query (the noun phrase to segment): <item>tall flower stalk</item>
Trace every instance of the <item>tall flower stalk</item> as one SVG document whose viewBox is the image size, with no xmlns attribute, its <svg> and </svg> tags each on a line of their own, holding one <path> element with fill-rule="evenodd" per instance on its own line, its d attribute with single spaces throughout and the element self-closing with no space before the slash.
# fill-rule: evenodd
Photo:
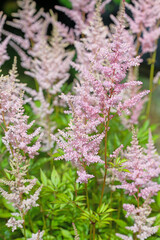
<svg viewBox="0 0 160 240">
<path fill-rule="evenodd" d="M 126 194 L 128 193 L 129 195 L 134 197 L 137 203 L 137 207 L 132 204 L 123 204 L 123 208 L 127 211 L 126 217 L 131 216 L 134 220 L 134 225 L 126 228 L 134 233 L 135 237 L 128 237 L 121 234 L 116 234 L 122 239 L 127 240 L 138 239 L 142 240 L 146 239 L 157 232 L 159 227 L 157 226 L 152 226 L 155 220 L 155 217 L 149 218 L 147 217 L 151 214 L 151 209 L 150 205 L 153 201 L 152 197 L 160 190 L 160 185 L 156 182 L 152 180 L 160 175 L 160 158 L 158 154 L 156 154 L 156 150 L 153 143 L 152 138 L 151 131 L 149 134 L 149 138 L 147 146 L 147 150 L 141 147 L 140 148 L 135 131 L 133 129 L 133 134 L 131 146 L 126 148 L 128 149 L 121 155 L 127 160 L 120 166 L 129 170 L 126 172 L 120 172 L 115 169 L 114 173 L 121 183 L 121 185 L 118 185 L 117 188 L 124 189 Z"/>
<path fill-rule="evenodd" d="M 89 157 L 84 155 L 84 149 L 90 151 L 90 146 L 85 144 L 86 134 L 93 134 L 90 136 L 94 139 L 95 147 L 92 151 L 97 150 L 94 154 L 98 155 L 99 145 L 103 137 L 105 142 L 104 159 L 104 165 L 105 171 L 99 207 L 101 206 L 104 192 L 108 164 L 107 163 L 107 146 L 109 126 L 110 121 L 116 114 L 120 115 L 124 111 L 126 112 L 141 100 L 142 97 L 149 93 L 148 91 L 144 91 L 126 100 L 122 98 L 122 90 L 135 86 L 143 84 L 138 81 L 134 81 L 123 83 L 122 82 L 126 76 L 128 69 L 139 64 L 139 57 L 134 58 L 130 53 L 130 46 L 126 40 L 123 33 L 124 29 L 124 6 L 122 7 L 120 19 L 116 26 L 115 33 L 111 35 L 110 39 L 106 39 L 107 44 L 101 47 L 95 43 L 94 46 L 90 45 L 91 34 L 95 34 L 94 27 L 85 30 L 86 37 L 78 44 L 76 46 L 81 48 L 89 61 L 85 62 L 82 66 L 79 62 L 71 64 L 80 72 L 80 82 L 75 89 L 75 95 L 67 96 L 63 97 L 69 104 L 73 119 L 69 126 L 70 131 L 68 132 L 60 131 L 61 138 L 58 141 L 59 146 L 64 150 L 64 155 L 60 159 L 70 160 L 77 163 L 77 167 L 84 170 L 78 170 L 77 173 L 82 175 L 77 180 L 81 182 L 85 182 L 92 176 L 86 174 L 85 167 L 91 163 L 96 162 L 102 162 L 98 156 L 94 157 L 92 155 L 92 162 Z M 98 124 L 103 124 L 104 128 L 104 132 L 100 135 L 96 133 Z M 76 143 L 76 148 L 73 143 L 70 146 L 70 140 L 72 136 L 80 138 Z M 85 134 L 83 138 L 79 133 L 80 130 L 85 130 Z M 98 19 L 97 23 L 102 23 L 99 20 L 99 16 L 96 11 Z M 79 150 L 82 156 L 78 154 Z M 99 30 L 96 25 L 96 30 Z"/>
<path fill-rule="evenodd" d="M 30 136 L 27 132 L 29 128 L 33 125 L 33 122 L 29 124 L 27 122 L 28 117 L 24 115 L 23 102 L 23 95 L 22 90 L 23 84 L 20 84 L 17 78 L 16 62 L 14 62 L 13 67 L 8 76 L 0 76 L 0 120 L 1 126 L 4 131 L 3 141 L 7 148 L 10 153 L 10 159 L 9 163 L 12 170 L 6 170 L 6 172 L 12 177 L 8 180 L 0 180 L 1 183 L 9 187 L 10 191 L 8 192 L 2 188 L 0 188 L 0 191 L 3 197 L 8 200 L 12 204 L 15 209 L 15 213 L 12 213 L 12 217 L 8 220 L 7 225 L 8 227 L 12 227 L 12 231 L 14 231 L 18 228 L 24 228 L 24 236 L 26 240 L 25 220 L 25 216 L 30 208 L 38 206 L 37 202 L 39 194 L 41 190 L 41 187 L 37 189 L 33 195 L 29 193 L 36 184 L 37 179 L 27 179 L 26 176 L 28 171 L 29 163 L 28 157 L 32 158 L 39 153 L 36 153 L 40 147 L 40 138 L 35 143 L 31 145 L 31 141 L 35 138 L 34 137 L 39 135 L 40 129 L 35 130 Z"/>
</svg>

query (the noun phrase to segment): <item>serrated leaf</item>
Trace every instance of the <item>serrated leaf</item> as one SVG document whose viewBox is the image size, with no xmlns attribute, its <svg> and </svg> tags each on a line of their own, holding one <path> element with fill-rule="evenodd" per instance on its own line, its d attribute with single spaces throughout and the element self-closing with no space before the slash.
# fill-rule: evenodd
<svg viewBox="0 0 160 240">
<path fill-rule="evenodd" d="M 55 168 L 54 166 L 51 174 L 51 180 L 54 186 L 57 187 L 60 182 L 60 177 L 58 173 L 55 169 Z"/>
<path fill-rule="evenodd" d="M 71 240 L 73 239 L 71 233 L 67 230 L 65 229 L 61 229 L 62 236 L 68 239 L 72 239 Z"/>
<path fill-rule="evenodd" d="M 44 186 L 47 186 L 47 178 L 45 174 L 41 168 L 40 170 L 40 177 L 42 182 Z"/>
</svg>

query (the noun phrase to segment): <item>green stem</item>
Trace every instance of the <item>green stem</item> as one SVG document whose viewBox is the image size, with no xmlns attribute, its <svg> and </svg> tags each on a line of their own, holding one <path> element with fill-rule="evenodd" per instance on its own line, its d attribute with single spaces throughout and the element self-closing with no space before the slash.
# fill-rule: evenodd
<svg viewBox="0 0 160 240">
<path fill-rule="evenodd" d="M 92 230 L 93 228 L 91 223 L 90 228 L 90 240 L 92 240 Z"/>
<path fill-rule="evenodd" d="M 149 99 L 147 107 L 146 117 L 148 118 L 150 113 L 151 105 L 152 98 L 153 88 L 153 80 L 154 76 L 155 64 L 157 51 L 155 51 L 152 56 L 152 61 L 150 71 L 150 77 L 149 88 L 150 92 L 149 95 Z"/>
<path fill-rule="evenodd" d="M 102 203 L 102 201 L 104 193 L 106 179 L 107 173 L 107 166 L 108 168 L 107 163 L 107 146 L 108 134 L 109 120 L 110 120 L 109 118 L 110 112 L 110 108 L 108 112 L 108 117 L 107 124 L 105 126 L 105 171 L 104 176 L 102 189 L 101 196 L 99 204 L 99 208 L 101 207 Z"/>
<path fill-rule="evenodd" d="M 25 218 L 25 215 L 23 215 L 23 219 L 24 221 L 23 225 L 24 235 L 25 240 L 27 240 L 26 233 Z"/>
<path fill-rule="evenodd" d="M 91 224 L 93 225 L 93 240 L 95 240 L 95 223 Z"/>
<path fill-rule="evenodd" d="M 44 228 L 42 229 L 46 230 L 47 229 L 45 216 L 44 213 L 43 207 L 41 201 L 40 203 L 40 207 L 42 215 L 43 222 Z"/>
<path fill-rule="evenodd" d="M 88 211 L 90 210 L 89 199 L 88 194 L 87 183 L 85 183 L 85 189 L 86 195 L 86 199 Z"/>
</svg>

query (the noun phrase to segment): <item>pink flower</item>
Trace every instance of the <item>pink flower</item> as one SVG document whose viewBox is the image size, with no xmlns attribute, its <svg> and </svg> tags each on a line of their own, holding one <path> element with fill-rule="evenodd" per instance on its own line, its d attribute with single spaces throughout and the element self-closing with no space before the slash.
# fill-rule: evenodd
<svg viewBox="0 0 160 240">
<path fill-rule="evenodd" d="M 5 61 L 9 59 L 9 57 L 7 53 L 7 46 L 9 42 L 10 38 L 9 36 L 4 40 L 2 42 L 2 34 L 3 26 L 5 22 L 6 18 L 6 15 L 3 15 L 3 12 L 0 12 L 0 68 L 4 63 Z"/>
</svg>

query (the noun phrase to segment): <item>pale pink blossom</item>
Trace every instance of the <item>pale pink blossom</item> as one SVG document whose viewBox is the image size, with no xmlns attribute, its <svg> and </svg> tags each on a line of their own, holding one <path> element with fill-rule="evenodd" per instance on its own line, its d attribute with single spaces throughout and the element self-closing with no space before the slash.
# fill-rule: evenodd
<svg viewBox="0 0 160 240">
<path fill-rule="evenodd" d="M 160 1 L 158 0 L 151 1 L 149 0 L 132 0 L 133 5 L 128 3 L 126 3 L 127 8 L 131 11 L 133 18 L 126 16 L 129 23 L 131 29 L 133 33 L 137 34 L 141 37 L 138 39 L 142 45 L 142 53 L 153 52 L 156 50 L 157 45 L 157 41 L 160 35 L 160 27 L 158 22 L 160 18 L 159 10 L 160 8 Z"/>
<path fill-rule="evenodd" d="M 39 230 L 36 234 L 32 234 L 32 237 L 30 238 L 27 239 L 29 240 L 43 240 L 43 237 L 44 231 L 40 232 Z"/>
<path fill-rule="evenodd" d="M 3 15 L 3 12 L 0 12 L 0 68 L 4 63 L 5 61 L 9 59 L 9 57 L 7 53 L 7 46 L 9 42 L 10 38 L 9 36 L 5 38 L 2 42 L 2 32 L 4 24 L 6 19 L 6 15 Z"/>
</svg>

